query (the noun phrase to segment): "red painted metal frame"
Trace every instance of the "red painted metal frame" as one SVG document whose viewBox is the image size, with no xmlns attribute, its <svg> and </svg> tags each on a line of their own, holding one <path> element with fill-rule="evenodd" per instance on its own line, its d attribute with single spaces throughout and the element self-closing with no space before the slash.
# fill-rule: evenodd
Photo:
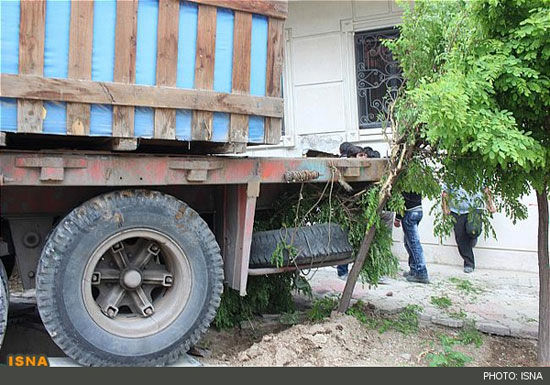
<svg viewBox="0 0 550 385">
<path fill-rule="evenodd" d="M 260 185 L 258 179 L 245 185 L 227 186 L 224 205 L 224 241 L 223 250 L 225 275 L 227 284 L 234 289 L 239 291 L 242 296 L 246 295 L 246 286 L 248 275 L 248 270 L 257 198 L 260 192 Z"/>
<path fill-rule="evenodd" d="M 46 152 L 0 151 L 0 185 L 9 186 L 156 186 L 198 184 L 246 184 L 252 179 L 259 179 L 261 183 L 285 183 L 285 173 L 289 171 L 317 171 L 320 176 L 312 182 L 321 182 L 331 180 L 336 172 L 349 181 L 378 181 L 383 173 L 386 161 L 378 159 L 310 158 L 258 158 L 210 156 L 172 156 L 137 154 Z"/>
<path fill-rule="evenodd" d="M 262 184 L 299 183 L 303 181 L 322 182 L 344 178 L 347 182 L 367 182 L 380 180 L 387 162 L 380 159 L 309 158 L 256 158 L 221 156 L 189 156 L 116 153 L 104 152 L 22 151 L 2 150 L 0 154 L 0 192 L 9 192 L 10 201 L 3 202 L 2 207 L 7 208 L 11 217 L 42 211 L 48 203 L 46 197 L 63 201 L 75 199 L 64 194 L 93 195 L 100 190 L 127 186 L 166 189 L 171 187 L 194 185 L 206 189 L 213 185 L 224 186 L 223 213 L 223 237 L 220 241 L 224 259 L 226 284 L 245 295 L 248 275 L 281 272 L 276 269 L 249 271 L 248 266 L 256 204 Z M 45 194 L 45 190 L 56 190 L 57 195 Z M 22 189 L 26 190 L 24 194 L 13 194 Z"/>
</svg>

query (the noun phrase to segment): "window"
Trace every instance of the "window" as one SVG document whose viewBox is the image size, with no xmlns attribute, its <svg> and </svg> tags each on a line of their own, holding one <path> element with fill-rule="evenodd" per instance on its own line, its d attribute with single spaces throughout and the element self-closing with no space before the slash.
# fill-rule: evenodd
<svg viewBox="0 0 550 385">
<path fill-rule="evenodd" d="M 358 97 L 359 121 L 359 129 L 376 128 L 381 127 L 383 119 L 387 112 L 390 96 L 394 98 L 403 81 L 399 65 L 393 58 L 390 50 L 381 44 L 382 39 L 394 38 L 398 37 L 398 30 L 394 28 L 387 29 L 356 33 L 355 38 L 356 66 L 356 76 Z"/>
</svg>

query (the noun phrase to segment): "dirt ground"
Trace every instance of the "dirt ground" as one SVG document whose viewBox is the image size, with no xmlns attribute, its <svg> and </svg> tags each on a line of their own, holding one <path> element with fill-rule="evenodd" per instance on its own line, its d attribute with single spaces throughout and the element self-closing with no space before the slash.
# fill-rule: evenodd
<svg viewBox="0 0 550 385">
<path fill-rule="evenodd" d="M 306 313 L 311 307 L 311 301 L 304 298 L 296 297 L 298 312 L 297 323 L 292 326 L 283 324 L 279 315 L 267 315 L 248 322 L 243 322 L 240 327 L 221 331 L 211 328 L 201 340 L 195 353 L 202 353 L 203 357 L 196 357 L 203 366 L 314 366 L 318 367 L 343 366 L 427 366 L 434 360 L 430 355 L 441 355 L 445 351 L 441 342 L 442 336 L 452 338 L 458 335 L 459 330 L 427 323 L 421 323 L 418 331 L 407 334 L 391 329 L 384 332 L 360 322 L 355 317 L 348 315 L 335 315 L 315 324 L 307 320 Z M 479 334 L 482 340 L 481 346 L 456 344 L 452 345 L 452 350 L 462 353 L 472 359 L 463 366 L 515 367 L 529 367 L 536 366 L 536 340 L 508 337 L 501 337 Z M 9 283 L 13 291 L 21 291 L 20 284 L 13 276 Z M 48 350 L 47 354 L 57 356 Z M 385 317 L 377 315 L 381 321 Z M 29 352 L 34 351 L 31 345 Z"/>
<path fill-rule="evenodd" d="M 198 359 L 206 366 L 396 366 L 429 366 L 430 354 L 437 354 L 443 351 L 440 341 L 441 335 L 454 336 L 458 332 L 453 329 L 431 325 L 420 328 L 418 332 L 406 335 L 394 330 L 389 330 L 382 333 L 363 324 L 350 315 L 337 315 L 318 323 L 307 322 L 289 327 L 272 321 L 262 324 L 256 324 L 254 328 L 236 328 L 224 331 L 218 331 L 211 329 L 199 344 L 210 352 L 209 357 Z M 533 341 L 513 338 L 482 335 L 483 344 L 479 347 L 472 345 L 453 345 L 453 350 L 458 351 L 473 359 L 464 366 L 534 366 L 536 362 L 536 348 Z"/>
</svg>

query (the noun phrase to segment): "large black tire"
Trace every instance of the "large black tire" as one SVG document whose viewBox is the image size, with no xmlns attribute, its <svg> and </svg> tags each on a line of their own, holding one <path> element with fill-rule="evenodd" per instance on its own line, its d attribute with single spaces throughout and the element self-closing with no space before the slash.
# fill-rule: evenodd
<svg viewBox="0 0 550 385">
<path fill-rule="evenodd" d="M 3 264 L 0 259 L 0 347 L 1 349 L 6 329 L 7 323 L 8 312 L 9 302 L 9 295 L 8 278 Z"/>
<path fill-rule="evenodd" d="M 312 267 L 323 263 L 336 263 L 350 258 L 353 253 L 353 248 L 349 242 L 347 235 L 338 224 L 318 224 L 310 226 L 301 227 L 297 229 L 292 228 L 257 232 L 253 234 L 250 257 L 249 268 L 270 268 L 275 267 L 271 261 L 273 253 L 281 242 L 292 245 L 298 254 L 294 261 L 290 258 L 290 255 L 286 250 L 283 254 L 284 260 L 283 266 L 291 266 L 295 263 L 299 265 L 312 265 Z"/>
<path fill-rule="evenodd" d="M 223 289 L 223 263 L 218 245 L 213 234 L 201 217 L 184 203 L 174 197 L 157 192 L 142 190 L 125 190 L 105 194 L 92 199 L 76 208 L 57 225 L 48 238 L 43 250 L 38 267 L 37 280 L 37 304 L 43 323 L 54 341 L 66 354 L 81 364 L 88 366 L 162 366 L 175 361 L 200 339 L 215 316 Z M 139 228 L 157 232 L 181 248 L 185 257 L 189 261 L 191 282 L 187 302 L 170 323 L 159 331 L 150 331 L 148 335 L 132 338 L 115 332 L 99 325 L 86 300 L 86 281 L 82 281 L 93 254 L 104 241 Z M 151 316 L 151 322 L 158 322 Z"/>
</svg>

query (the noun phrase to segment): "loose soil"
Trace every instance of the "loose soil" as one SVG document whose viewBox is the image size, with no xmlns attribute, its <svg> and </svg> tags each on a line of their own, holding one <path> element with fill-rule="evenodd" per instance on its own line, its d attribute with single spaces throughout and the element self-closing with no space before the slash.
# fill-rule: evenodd
<svg viewBox="0 0 550 385">
<path fill-rule="evenodd" d="M 450 336 L 456 335 L 457 330 L 433 325 L 421 326 L 418 332 L 407 335 L 391 330 L 381 333 L 377 330 L 369 328 L 350 315 L 336 315 L 319 323 L 306 322 L 290 327 L 272 321 L 266 322 L 256 322 L 254 328 L 239 328 L 223 331 L 210 330 L 199 345 L 210 350 L 211 355 L 207 358 L 199 358 L 204 365 L 247 366 L 428 366 L 429 362 L 426 355 L 442 352 L 439 336 L 443 334 Z M 483 344 L 478 348 L 473 345 L 454 345 L 452 349 L 463 353 L 473 359 L 464 366 L 536 366 L 536 349 L 534 341 L 505 337 L 483 335 Z"/>
</svg>

